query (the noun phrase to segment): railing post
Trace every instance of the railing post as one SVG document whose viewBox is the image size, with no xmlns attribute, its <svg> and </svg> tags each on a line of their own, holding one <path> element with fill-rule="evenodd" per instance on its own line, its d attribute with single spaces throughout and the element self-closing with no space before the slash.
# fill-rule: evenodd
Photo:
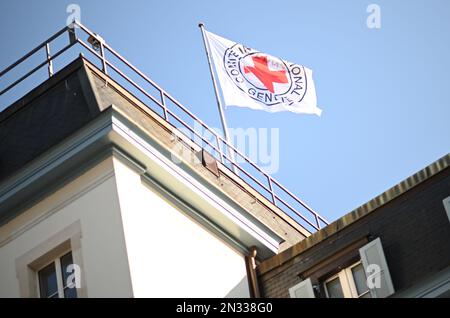
<svg viewBox="0 0 450 318">
<path fill-rule="evenodd" d="M 315 219 L 317 226 L 317 230 L 320 230 L 321 229 L 320 224 L 319 218 L 317 214 L 315 214 Z"/>
<path fill-rule="evenodd" d="M 76 36 L 75 29 L 76 21 L 74 21 L 68 29 L 69 41 L 70 44 L 77 42 L 77 38 Z"/>
<path fill-rule="evenodd" d="M 50 53 L 50 44 L 48 43 L 46 43 L 45 47 L 46 51 L 46 55 L 48 66 L 48 74 L 50 78 L 53 74 L 53 65 Z"/>
<path fill-rule="evenodd" d="M 224 160 L 222 151 L 220 141 L 220 139 L 217 133 L 215 135 L 218 148 L 218 150 L 220 158 L 220 162 L 223 164 L 224 164 Z"/>
<path fill-rule="evenodd" d="M 100 47 L 100 52 L 102 59 L 102 64 L 103 72 L 106 74 L 108 74 L 107 71 L 106 59 L 105 55 L 104 48 L 103 40 L 101 40 L 99 41 Z"/>
<path fill-rule="evenodd" d="M 165 103 L 165 94 L 163 90 L 160 90 L 161 99 L 161 103 L 163 107 L 164 114 L 164 118 L 168 123 L 169 121 L 168 113 L 167 111 L 167 107 Z"/>
<path fill-rule="evenodd" d="M 275 194 L 273 189 L 271 177 L 268 175 L 266 175 L 268 181 L 268 185 L 271 192 L 272 198 L 272 202 L 273 202 L 275 206 L 277 206 Z"/>
</svg>

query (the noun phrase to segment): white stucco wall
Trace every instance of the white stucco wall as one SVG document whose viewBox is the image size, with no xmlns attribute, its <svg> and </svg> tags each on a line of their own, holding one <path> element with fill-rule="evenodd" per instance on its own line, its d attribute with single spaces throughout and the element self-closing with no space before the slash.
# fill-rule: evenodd
<svg viewBox="0 0 450 318">
<path fill-rule="evenodd" d="M 23 213 L 12 221 L 0 228 L 0 297 L 20 297 L 19 287 L 15 263 L 17 259 L 68 226 L 79 220 L 81 226 L 81 250 L 83 262 L 82 267 L 86 279 L 87 297 L 132 297 L 132 291 L 118 200 L 116 183 L 113 168 L 112 158 L 106 160 Z"/>
<path fill-rule="evenodd" d="M 127 251 L 128 254 L 134 297 L 249 297 L 249 294 L 244 257 L 170 203 L 167 198 L 160 194 L 148 184 L 142 181 L 139 175 L 116 159 L 114 162 Z"/>
<path fill-rule="evenodd" d="M 81 249 L 87 296 L 94 297 L 249 297 L 249 292 L 243 255 L 207 230 L 174 205 L 163 195 L 141 180 L 140 175 L 118 160 L 111 157 L 64 186 L 0 228 L 0 297 L 20 297 L 16 261 L 65 228 L 77 222 L 81 224 Z"/>
</svg>

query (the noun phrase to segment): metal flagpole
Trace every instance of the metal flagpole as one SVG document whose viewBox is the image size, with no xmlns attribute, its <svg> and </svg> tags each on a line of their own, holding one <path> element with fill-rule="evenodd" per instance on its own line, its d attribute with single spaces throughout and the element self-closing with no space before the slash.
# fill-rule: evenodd
<svg viewBox="0 0 450 318">
<path fill-rule="evenodd" d="M 210 52 L 209 47 L 209 43 L 206 38 L 205 31 L 203 23 L 199 23 L 199 27 L 201 31 L 208 63 L 215 93 L 217 103 L 224 135 L 226 142 L 232 145 L 229 135 L 227 125 L 218 89 L 211 60 Z M 233 150 L 227 147 L 231 159 L 235 164 L 235 154 Z M 233 164 L 232 166 L 233 172 L 237 173 L 237 170 Z M 219 150 L 222 147 L 218 144 Z"/>
</svg>

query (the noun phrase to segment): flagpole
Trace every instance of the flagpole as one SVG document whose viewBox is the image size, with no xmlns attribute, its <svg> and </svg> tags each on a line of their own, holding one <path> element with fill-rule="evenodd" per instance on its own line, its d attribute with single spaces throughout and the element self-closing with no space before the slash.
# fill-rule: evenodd
<svg viewBox="0 0 450 318">
<path fill-rule="evenodd" d="M 227 124 L 221 101 L 213 68 L 210 53 L 208 42 L 206 38 L 204 24 L 200 22 L 198 25 L 201 31 L 204 45 L 207 58 L 214 89 L 216 98 L 217 104 L 219 111 L 224 137 L 228 144 L 232 145 L 229 135 L 228 131 Z M 227 147 L 230 157 L 231 161 L 235 162 L 235 154 L 233 150 L 231 150 Z M 233 164 L 232 165 L 233 172 L 237 173 L 237 170 Z M 222 151 L 220 143 L 218 146 L 220 151 Z"/>
</svg>

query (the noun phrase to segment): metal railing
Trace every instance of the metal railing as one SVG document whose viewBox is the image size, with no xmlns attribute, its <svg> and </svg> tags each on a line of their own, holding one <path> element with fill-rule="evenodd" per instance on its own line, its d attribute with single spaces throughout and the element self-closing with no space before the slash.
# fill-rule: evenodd
<svg viewBox="0 0 450 318">
<path fill-rule="evenodd" d="M 80 44 L 85 49 L 101 61 L 101 70 L 105 75 L 111 69 L 149 99 L 162 110 L 162 114 L 156 113 L 177 129 L 171 118 L 175 120 L 195 136 L 197 138 L 188 137 L 203 149 L 203 145 L 198 143 L 198 138 L 213 150 L 213 156 L 232 172 L 236 169 L 257 185 L 264 193 L 252 187 L 284 212 L 283 205 L 292 213 L 285 213 L 291 218 L 303 226 L 308 232 L 313 233 L 310 229 L 319 230 L 322 225 L 328 225 L 327 221 L 306 204 L 248 158 L 215 131 L 208 126 L 152 80 L 140 71 L 112 48 L 98 35 L 92 32 L 78 21 L 74 21 L 71 26 L 66 26 L 18 60 L 0 72 L 0 78 L 33 55 L 44 48 L 46 59 L 8 86 L 0 91 L 0 96 L 4 94 L 47 64 L 49 78 L 53 75 L 53 61 L 76 44 Z M 146 90 L 141 87 L 138 83 L 109 61 L 106 56 L 107 51 L 129 68 L 132 72 L 158 92 L 159 97 L 155 97 Z M 168 107 L 168 100 L 182 113 L 201 125 L 205 130 L 211 133 L 215 142 L 211 142 L 187 123 L 173 110 Z M 50 43 L 66 32 L 69 36 L 69 43 L 52 55 L 50 49 Z M 237 161 L 245 162 L 252 167 L 265 182 L 258 180 L 256 176 L 245 169 Z M 78 29 L 89 35 L 88 41 L 91 45 L 87 44 L 76 35 Z M 310 218 L 301 213 L 299 208 L 293 207 L 296 203 L 302 210 L 306 211 Z M 153 108 L 146 104 L 148 108 Z M 235 158 L 231 158 L 233 153 Z"/>
</svg>

